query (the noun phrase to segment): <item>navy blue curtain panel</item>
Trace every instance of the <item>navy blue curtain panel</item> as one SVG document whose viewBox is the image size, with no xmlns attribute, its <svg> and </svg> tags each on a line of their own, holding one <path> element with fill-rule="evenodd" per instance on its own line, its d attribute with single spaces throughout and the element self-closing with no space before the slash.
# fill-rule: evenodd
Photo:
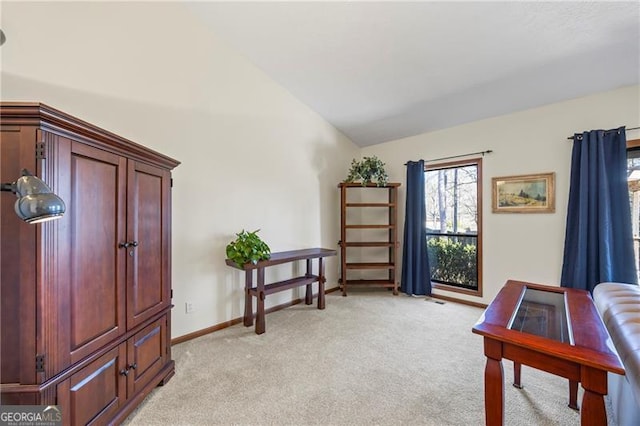
<svg viewBox="0 0 640 426">
<path fill-rule="evenodd" d="M 638 284 L 634 254 L 627 177 L 626 130 L 622 127 L 611 131 L 595 130 L 574 135 L 569 196 L 561 286 L 592 291 L 597 284 L 608 281 Z"/>
<path fill-rule="evenodd" d="M 428 260 L 426 236 L 426 215 L 424 169 L 424 160 L 407 163 L 407 183 L 403 251 L 402 273 L 401 280 L 401 291 L 409 295 L 431 295 L 430 269 Z"/>
</svg>

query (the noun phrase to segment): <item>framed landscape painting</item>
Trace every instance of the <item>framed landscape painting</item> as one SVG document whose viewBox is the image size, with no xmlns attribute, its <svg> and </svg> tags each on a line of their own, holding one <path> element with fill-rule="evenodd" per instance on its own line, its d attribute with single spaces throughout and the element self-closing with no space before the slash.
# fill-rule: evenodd
<svg viewBox="0 0 640 426">
<path fill-rule="evenodd" d="M 535 174 L 492 178 L 492 211 L 495 213 L 551 213 L 555 212 L 555 188 L 554 183 L 555 177 L 555 173 L 543 173 L 541 174 Z"/>
</svg>

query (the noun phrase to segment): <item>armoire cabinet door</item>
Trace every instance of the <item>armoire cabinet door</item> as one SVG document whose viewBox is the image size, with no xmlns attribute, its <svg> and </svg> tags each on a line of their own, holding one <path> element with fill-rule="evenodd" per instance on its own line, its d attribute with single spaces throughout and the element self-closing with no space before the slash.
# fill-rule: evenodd
<svg viewBox="0 0 640 426">
<path fill-rule="evenodd" d="M 118 247 L 126 238 L 126 158 L 75 142 L 72 146 L 70 165 L 70 191 L 68 203 L 68 210 L 71 244 L 69 289 L 68 287 L 70 355 L 73 364 L 125 333 L 125 308 L 126 250 Z"/>
<path fill-rule="evenodd" d="M 126 343 L 122 343 L 99 358 L 57 386 L 58 404 L 62 406 L 64 424 L 76 426 L 89 424 L 100 425 L 107 424 L 108 420 L 113 417 L 127 398 L 126 382 L 123 378 L 122 371 L 126 371 Z"/>
<path fill-rule="evenodd" d="M 36 372 L 32 361 L 36 353 L 36 320 L 33 314 L 37 306 L 36 279 L 36 266 L 33 261 L 37 248 L 36 243 L 37 227 L 21 221 L 14 212 L 16 196 L 10 192 L 2 192 L 0 198 L 0 326 L 0 377 L 3 383 L 37 383 Z M 8 126 L 2 125 L 0 129 L 0 182 L 14 182 L 21 174 L 21 169 L 26 168 L 35 173 L 36 162 L 34 152 L 36 130 L 31 127 Z M 3 394 L 1 402 L 9 404 L 21 400 L 22 395 L 7 396 Z"/>
<path fill-rule="evenodd" d="M 169 243 L 170 175 L 168 171 L 142 163 L 130 160 L 128 165 L 127 226 L 128 240 L 137 244 L 128 248 L 127 265 L 127 324 L 129 328 L 136 326 L 160 312 L 170 304 L 169 272 Z"/>
<path fill-rule="evenodd" d="M 166 316 L 164 316 L 147 326 L 133 337 L 128 340 L 128 358 L 127 358 L 129 370 L 128 381 L 128 391 L 129 395 L 136 393 L 142 389 L 146 385 L 160 372 L 165 365 L 167 360 L 167 321 Z"/>
</svg>

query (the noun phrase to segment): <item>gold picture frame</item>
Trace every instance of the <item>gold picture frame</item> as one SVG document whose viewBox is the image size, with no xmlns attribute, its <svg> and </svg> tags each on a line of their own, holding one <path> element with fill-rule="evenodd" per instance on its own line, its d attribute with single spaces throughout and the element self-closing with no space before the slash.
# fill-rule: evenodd
<svg viewBox="0 0 640 426">
<path fill-rule="evenodd" d="M 498 177 L 492 177 L 492 213 L 555 213 L 555 172 L 547 173 L 523 175 Z"/>
</svg>

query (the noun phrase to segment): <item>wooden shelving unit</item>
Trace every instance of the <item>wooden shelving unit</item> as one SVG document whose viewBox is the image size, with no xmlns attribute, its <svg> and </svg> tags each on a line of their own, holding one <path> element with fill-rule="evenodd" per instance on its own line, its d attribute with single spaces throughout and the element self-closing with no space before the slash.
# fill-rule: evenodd
<svg viewBox="0 0 640 426">
<path fill-rule="evenodd" d="M 393 290 L 394 295 L 398 294 L 397 252 L 398 246 L 397 223 L 397 190 L 401 183 L 389 183 L 383 187 L 379 187 L 375 184 L 345 183 L 339 183 L 341 198 L 341 234 L 339 243 L 341 256 L 341 272 L 339 281 L 343 296 L 347 296 L 347 286 L 361 285 L 385 287 Z M 373 278 L 369 277 L 354 279 L 348 277 L 348 271 L 374 271 L 378 277 Z M 357 224 L 353 218 L 348 219 L 349 213 L 360 208 Z M 348 248 L 360 249 L 360 261 L 353 261 L 355 255 Z M 359 191 L 358 201 L 354 202 L 348 193 Z M 380 191 L 386 191 L 386 198 L 381 203 Z M 350 230 L 359 232 L 358 239 Z M 376 250 L 375 257 L 372 249 L 383 249 L 381 254 L 380 250 Z M 384 234 L 384 239 L 380 238 L 381 230 Z"/>
</svg>

